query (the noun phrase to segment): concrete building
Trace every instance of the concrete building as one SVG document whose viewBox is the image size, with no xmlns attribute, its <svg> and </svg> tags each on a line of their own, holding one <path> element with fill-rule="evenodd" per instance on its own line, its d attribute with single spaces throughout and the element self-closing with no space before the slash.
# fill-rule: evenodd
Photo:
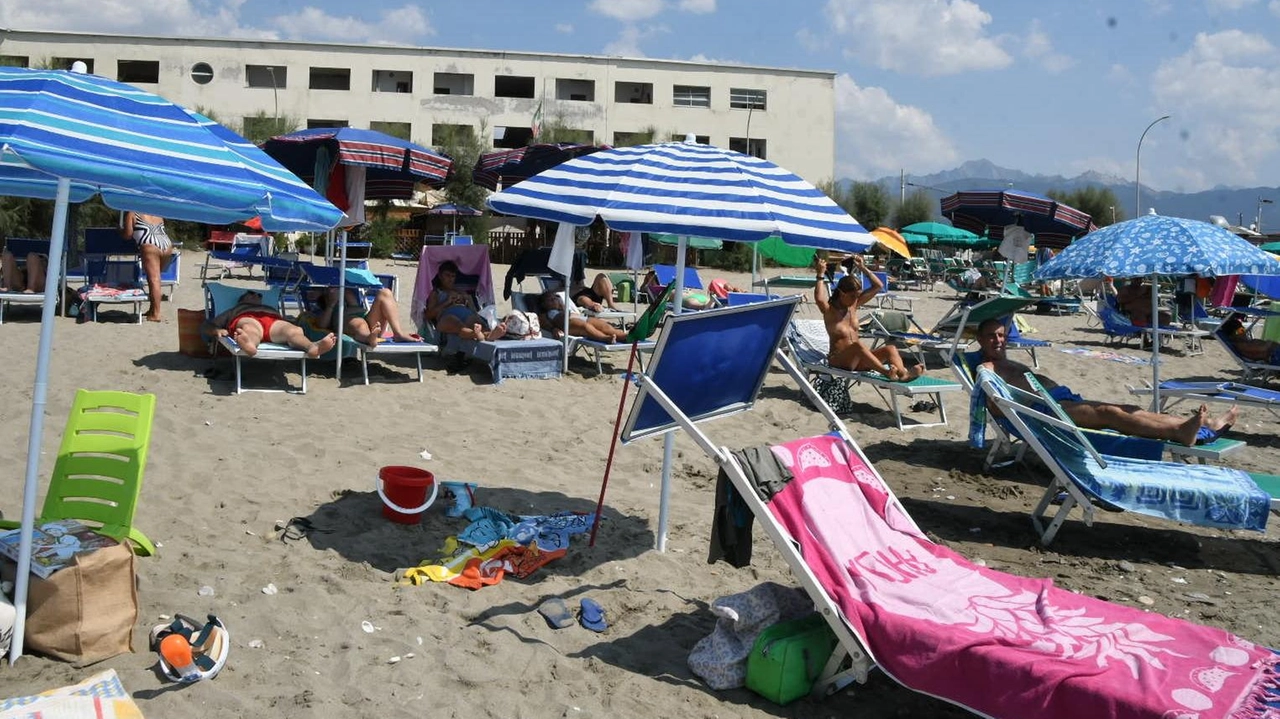
<svg viewBox="0 0 1280 719">
<path fill-rule="evenodd" d="M 834 178 L 834 72 L 649 59 L 498 51 L 226 39 L 178 38 L 3 30 L 0 36 L 0 65 L 67 68 L 75 59 L 85 61 L 92 73 L 134 84 L 190 108 L 212 113 L 225 123 L 249 129 L 257 122 L 286 118 L 297 127 L 347 126 L 377 129 L 427 145 L 440 145 L 449 133 L 466 127 L 481 134 L 481 140 L 497 148 L 525 146 L 538 122 L 571 129 L 577 142 L 633 145 L 638 136 L 664 141 L 695 133 L 699 141 L 764 157 L 817 184 Z"/>
</svg>

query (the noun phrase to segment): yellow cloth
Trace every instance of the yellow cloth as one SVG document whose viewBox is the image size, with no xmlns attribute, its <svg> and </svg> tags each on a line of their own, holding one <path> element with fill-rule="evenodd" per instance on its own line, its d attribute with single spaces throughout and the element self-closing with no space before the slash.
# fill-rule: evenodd
<svg viewBox="0 0 1280 719">
<path fill-rule="evenodd" d="M 506 539 L 502 540 L 492 547 L 482 552 L 470 545 L 461 545 L 455 535 L 446 539 L 441 556 L 435 559 L 427 560 L 415 567 L 404 569 L 399 583 L 409 585 L 420 585 L 426 582 L 448 582 L 461 576 L 468 563 L 473 560 L 486 561 L 508 548 L 518 546 L 514 540 Z"/>
<path fill-rule="evenodd" d="M 74 685 L 53 689 L 37 695 L 12 698 L 0 701 L 0 719 L 126 719 L 143 719 L 142 713 L 123 686 L 114 670 L 107 670 Z"/>
</svg>

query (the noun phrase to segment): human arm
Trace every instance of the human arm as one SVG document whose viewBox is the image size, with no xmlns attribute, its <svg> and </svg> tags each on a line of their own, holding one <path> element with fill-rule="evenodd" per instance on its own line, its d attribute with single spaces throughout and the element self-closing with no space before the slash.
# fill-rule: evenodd
<svg viewBox="0 0 1280 719">
<path fill-rule="evenodd" d="M 867 278 L 870 284 L 859 296 L 857 303 L 859 307 L 866 305 L 878 293 L 883 289 L 883 284 L 878 276 L 867 267 L 863 258 L 859 255 L 853 255 L 853 269 L 858 271 Z"/>
<path fill-rule="evenodd" d="M 132 239 L 133 235 L 135 220 L 135 213 L 131 211 L 124 213 L 124 218 L 119 231 L 120 235 L 124 238 L 128 239 Z"/>
<path fill-rule="evenodd" d="M 829 293 L 828 280 L 826 275 L 827 265 L 826 261 L 818 259 L 815 262 L 816 279 L 814 291 L 814 295 L 815 303 L 819 310 L 825 315 L 829 307 Z"/>
<path fill-rule="evenodd" d="M 432 290 L 429 297 L 423 313 L 426 321 L 433 322 L 437 321 L 440 315 L 449 304 L 450 293 L 446 291 Z"/>
</svg>

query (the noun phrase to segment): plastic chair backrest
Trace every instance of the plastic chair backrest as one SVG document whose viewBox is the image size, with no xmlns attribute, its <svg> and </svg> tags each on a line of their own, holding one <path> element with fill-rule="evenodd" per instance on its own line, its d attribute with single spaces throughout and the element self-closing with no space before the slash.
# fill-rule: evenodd
<svg viewBox="0 0 1280 719">
<path fill-rule="evenodd" d="M 140 283 L 140 267 L 137 259 L 110 259 L 107 255 L 85 255 L 85 274 L 87 283 L 92 285 L 96 284 L 123 287 L 134 287 Z"/>
<path fill-rule="evenodd" d="M 452 245 L 469 245 L 473 244 L 473 240 L 472 236 L 466 235 L 456 235 L 451 238 L 450 243 Z"/>
<path fill-rule="evenodd" d="M 91 391 L 82 389 L 77 391 L 65 429 L 41 514 L 41 520 L 74 519 L 96 527 L 99 533 L 121 541 L 129 537 L 144 474 L 155 408 L 155 395 L 111 391 Z"/>
</svg>

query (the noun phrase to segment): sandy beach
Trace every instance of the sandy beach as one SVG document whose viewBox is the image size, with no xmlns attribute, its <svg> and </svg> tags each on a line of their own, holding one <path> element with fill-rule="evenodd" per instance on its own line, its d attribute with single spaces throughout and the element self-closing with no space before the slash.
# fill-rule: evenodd
<svg viewBox="0 0 1280 719">
<path fill-rule="evenodd" d="M 625 354 L 601 375 L 580 355 L 563 379 L 491 382 L 486 368 L 448 375 L 443 358 L 430 358 L 420 385 L 409 359 L 370 363 L 374 384 L 360 385 L 358 364 L 347 368 L 340 387 L 329 363 L 313 372 L 306 395 L 232 393 L 231 364 L 179 355 L 176 308 L 199 309 L 203 302 L 197 271 L 204 255 L 193 251 L 162 323 L 136 325 L 118 315 L 96 324 L 57 319 L 41 473 L 47 477 L 76 388 L 153 392 L 158 399 L 150 456 L 135 524 L 159 545 L 158 554 L 137 561 L 140 609 L 133 652 L 93 667 L 116 669 L 147 717 L 626 717 L 958 717 L 970 714 L 902 688 L 882 675 L 820 703 L 776 706 L 746 690 L 711 691 L 687 667 L 688 651 L 715 626 L 709 602 L 769 580 L 797 584 L 764 532 L 756 531 L 753 565 L 745 569 L 706 564 L 716 467 L 686 436 L 678 438 L 668 552 L 654 551 L 662 451 L 658 440 L 618 448 L 598 544 L 576 536 L 567 556 L 529 576 L 473 591 L 444 584 L 399 585 L 394 572 L 438 555 L 444 540 L 467 524 L 444 516 L 441 501 L 415 526 L 384 520 L 373 482 L 382 465 L 416 465 L 443 479 L 478 483 L 477 504 L 524 515 L 593 510 L 598 495 L 621 390 Z M 856 410 L 845 423 L 919 525 L 936 541 L 999 570 L 1052 580 L 1077 592 L 1223 628 L 1262 645 L 1280 646 L 1280 619 L 1274 611 L 1280 565 L 1275 521 L 1265 534 L 1211 530 L 1102 511 L 1089 529 L 1074 514 L 1049 550 L 1040 549 L 1028 516 L 1049 476 L 1036 462 L 982 473 L 982 451 L 967 446 L 967 397 L 947 395 L 950 425 L 899 432 L 875 392 L 855 388 Z M 6 379 L 0 389 L 0 463 L 0 509 L 10 518 L 19 516 L 39 319 L 34 309 L 6 312 L 0 356 Z M 1042 371 L 1088 398 L 1127 402 L 1152 369 L 1061 349 L 1109 350 L 1100 327 L 1087 327 L 1084 315 L 1055 317 L 1030 316 L 1035 335 L 1056 345 L 1039 353 Z M 176 613 L 221 616 L 234 640 L 229 664 L 214 681 L 181 687 L 159 677 L 146 643 L 150 628 Z M 785 373 L 773 371 L 755 410 L 707 425 L 711 438 L 732 449 L 825 432 L 825 428 Z M 1262 410 L 1245 408 L 1229 436 L 1249 442 L 1228 464 L 1263 473 L 1280 469 L 1279 421 Z M 0 670 L 0 696 L 21 695 L 77 681 L 93 671 L 35 656 Z M 535 610 L 542 599 L 594 597 L 607 611 L 609 630 L 551 629 Z M 1233 380 L 1236 364 L 1211 340 L 1202 356 L 1165 351 L 1160 373 L 1166 377 Z M 912 292 L 919 322 L 927 328 L 953 303 L 952 291 Z M 376 262 L 376 271 L 399 274 L 401 312 L 406 322 L 416 266 Z M 284 542 L 277 528 L 295 516 L 310 519 L 315 531 Z M 281 372 L 296 386 L 296 363 L 272 363 L 249 376 L 260 383 Z M 717 276 L 747 287 L 748 276 L 702 270 L 704 281 Z M 1119 354 L 1147 357 L 1134 341 Z M 931 364 L 929 374 L 950 378 L 947 368 Z M 810 301 L 799 316 L 819 317 Z M 507 268 L 494 266 L 496 288 Z"/>
</svg>

